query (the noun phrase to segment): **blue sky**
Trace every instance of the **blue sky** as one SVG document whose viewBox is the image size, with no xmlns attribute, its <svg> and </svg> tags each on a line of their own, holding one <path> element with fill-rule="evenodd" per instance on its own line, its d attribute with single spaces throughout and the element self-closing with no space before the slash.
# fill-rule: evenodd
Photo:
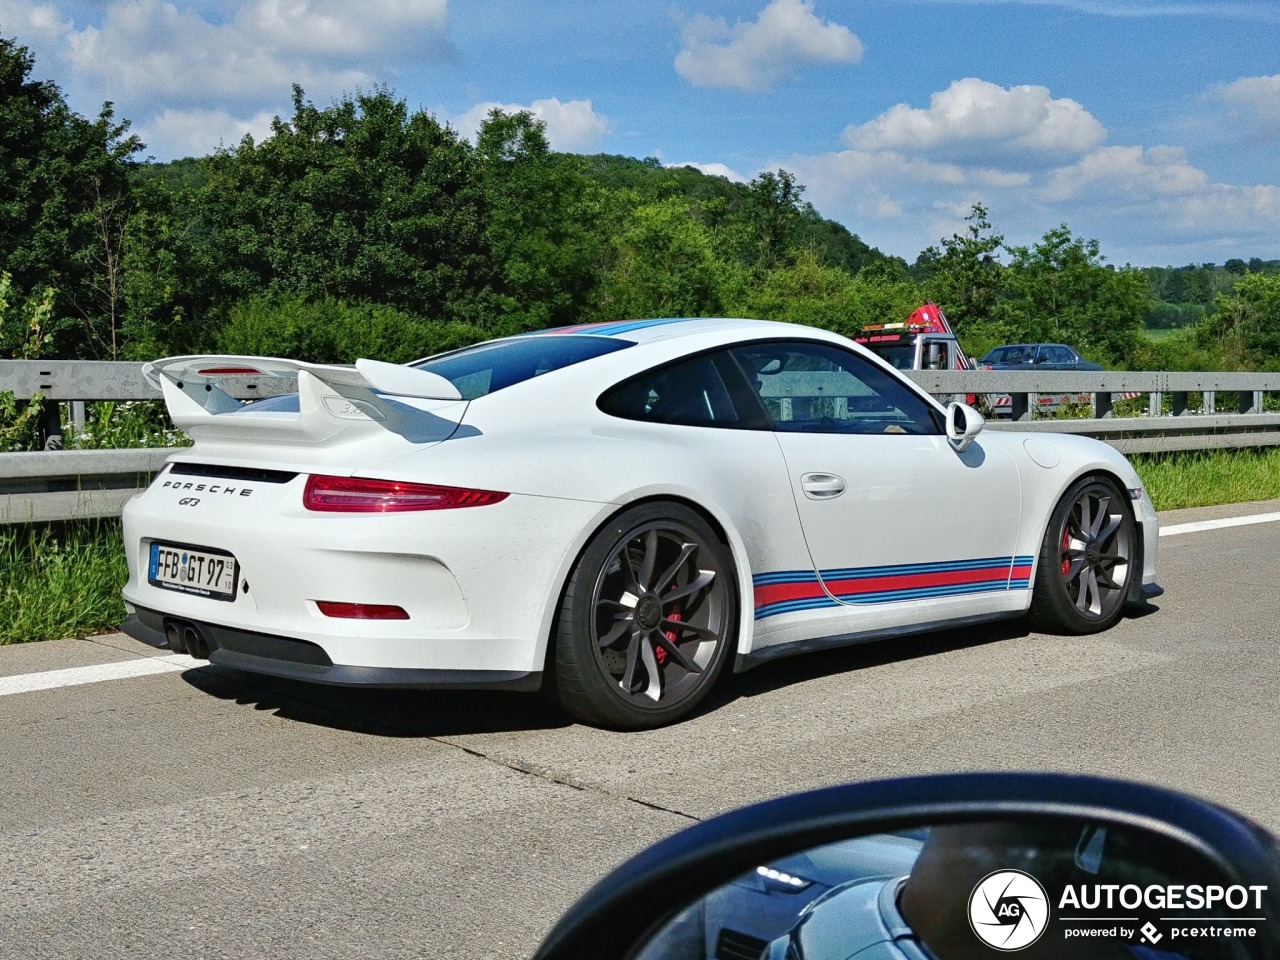
<svg viewBox="0 0 1280 960">
<path fill-rule="evenodd" d="M 157 160 L 204 153 L 268 131 L 272 115 L 290 113 L 290 85 L 297 81 L 316 104 L 379 84 L 469 134 L 491 106 L 531 109 L 545 120 L 555 149 L 650 156 L 743 180 L 782 166 L 794 172 L 817 208 L 884 251 L 912 260 L 925 247 L 959 230 L 972 203 L 982 202 L 1009 243 L 1029 243 L 1064 221 L 1079 235 L 1098 239 L 1109 262 L 1154 265 L 1280 257 L 1280 0 L 638 0 L 620 5 L 588 0 L 95 0 L 0 0 L 0 35 L 17 39 L 37 54 L 36 76 L 57 81 L 76 110 L 94 115 L 103 100 L 113 100 Z"/>
</svg>

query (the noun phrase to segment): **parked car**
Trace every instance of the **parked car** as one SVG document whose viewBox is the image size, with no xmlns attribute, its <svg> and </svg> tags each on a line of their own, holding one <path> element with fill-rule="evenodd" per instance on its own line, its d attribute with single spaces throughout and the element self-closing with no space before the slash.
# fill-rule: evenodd
<svg viewBox="0 0 1280 960">
<path fill-rule="evenodd" d="M 983 417 L 965 404 L 942 405 L 871 353 L 834 333 L 785 323 L 707 318 L 642 320 L 564 328 L 491 341 L 403 366 L 362 359 L 350 367 L 248 357 L 176 357 L 146 365 L 145 373 L 164 393 L 172 419 L 194 439 L 123 512 L 128 566 L 125 631 L 144 641 L 247 671 L 336 685 L 537 689 L 550 676 L 564 709 L 584 721 L 619 728 L 654 727 L 683 717 L 706 695 L 719 674 L 804 650 L 1030 613 L 1040 629 L 1080 634 L 1106 629 L 1155 586 L 1157 516 L 1132 465 L 1111 446 L 1084 437 L 983 431 Z M 294 382 L 297 392 L 244 405 L 221 388 L 228 380 Z"/>
<path fill-rule="evenodd" d="M 997 347 L 988 352 L 979 362 L 979 368 L 993 370 L 1019 370 L 1023 369 L 1081 371 L 1101 371 L 1104 366 L 1087 360 L 1071 347 L 1063 344 L 1035 343 L 1008 345 Z"/>
</svg>

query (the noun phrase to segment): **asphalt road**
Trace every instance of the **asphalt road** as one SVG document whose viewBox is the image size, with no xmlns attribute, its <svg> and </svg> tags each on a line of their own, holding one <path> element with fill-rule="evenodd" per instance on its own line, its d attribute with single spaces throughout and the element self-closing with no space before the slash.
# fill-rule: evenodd
<svg viewBox="0 0 1280 960">
<path fill-rule="evenodd" d="M 1162 784 L 1225 803 L 1280 832 L 1280 665 L 1280 522 L 1162 537 L 1159 610 L 1089 638 L 1041 637 L 1016 625 L 948 632 L 781 661 L 726 680 L 700 715 L 672 729 L 642 734 L 609 733 L 574 725 L 533 696 L 346 692 L 250 677 L 212 666 L 178 669 L 115 680 L 0 695 L 0 958 L 244 958 L 527 957 L 554 919 L 599 876 L 640 848 L 692 822 L 745 803 L 819 785 L 922 772 L 980 769 L 1051 769 L 1115 775 Z M 118 635 L 0 648 L 0 682 L 54 670 L 161 657 L 162 653 Z M 1280 510 L 1273 502 L 1162 515 L 1163 524 Z"/>
</svg>

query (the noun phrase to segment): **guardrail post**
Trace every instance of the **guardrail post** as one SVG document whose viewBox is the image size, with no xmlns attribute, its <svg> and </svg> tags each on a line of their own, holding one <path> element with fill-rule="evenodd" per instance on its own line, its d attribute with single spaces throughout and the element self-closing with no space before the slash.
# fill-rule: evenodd
<svg viewBox="0 0 1280 960">
<path fill-rule="evenodd" d="M 1263 408 L 1263 391 L 1241 391 L 1239 395 L 1239 412 L 1242 414 L 1254 414 L 1261 413 Z"/>
<path fill-rule="evenodd" d="M 42 397 L 39 433 L 43 449 L 48 450 L 62 450 L 64 445 L 60 411 L 60 405 L 56 402 Z"/>
<path fill-rule="evenodd" d="M 1010 399 L 1011 419 L 1015 421 L 1023 421 L 1031 419 L 1030 413 L 1029 394 L 1021 392 L 1010 392 Z"/>
<path fill-rule="evenodd" d="M 1104 419 L 1112 417 L 1113 395 L 1108 392 L 1098 392 L 1094 394 L 1094 416 L 1098 419 Z"/>
<path fill-rule="evenodd" d="M 1205 391 L 1203 395 L 1204 401 L 1204 408 L 1203 412 L 1206 414 L 1214 414 L 1216 411 L 1216 391 Z"/>
<path fill-rule="evenodd" d="M 1172 414 L 1176 416 L 1185 415 L 1188 409 L 1188 392 L 1184 391 L 1174 391 L 1172 394 Z"/>
<path fill-rule="evenodd" d="M 1152 417 L 1161 416 L 1163 408 L 1163 394 L 1158 391 L 1152 391 L 1149 396 L 1148 415 Z"/>
</svg>

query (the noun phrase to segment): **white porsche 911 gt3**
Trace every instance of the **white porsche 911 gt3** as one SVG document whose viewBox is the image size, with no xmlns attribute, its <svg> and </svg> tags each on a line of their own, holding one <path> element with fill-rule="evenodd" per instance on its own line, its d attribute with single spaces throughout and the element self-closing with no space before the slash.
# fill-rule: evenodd
<svg viewBox="0 0 1280 960">
<path fill-rule="evenodd" d="M 126 630 L 139 639 L 248 671 L 334 684 L 533 690 L 550 681 L 565 709 L 583 721 L 621 728 L 653 727 L 686 715 L 730 661 L 736 670 L 791 652 L 1026 614 L 1043 630 L 1083 634 L 1112 626 L 1128 603 L 1153 594 L 1158 520 L 1127 459 L 1105 444 L 1081 437 L 987 431 L 972 407 L 940 404 L 860 346 L 827 331 L 768 321 L 702 318 L 641 320 L 549 330 L 493 341 L 402 366 L 361 359 L 352 367 L 247 357 L 179 357 L 148 364 L 147 376 L 163 390 L 171 416 L 194 439 L 124 511 L 129 570 Z M 234 384 L 267 379 L 297 384 L 294 392 L 249 404 L 236 399 Z"/>
</svg>

